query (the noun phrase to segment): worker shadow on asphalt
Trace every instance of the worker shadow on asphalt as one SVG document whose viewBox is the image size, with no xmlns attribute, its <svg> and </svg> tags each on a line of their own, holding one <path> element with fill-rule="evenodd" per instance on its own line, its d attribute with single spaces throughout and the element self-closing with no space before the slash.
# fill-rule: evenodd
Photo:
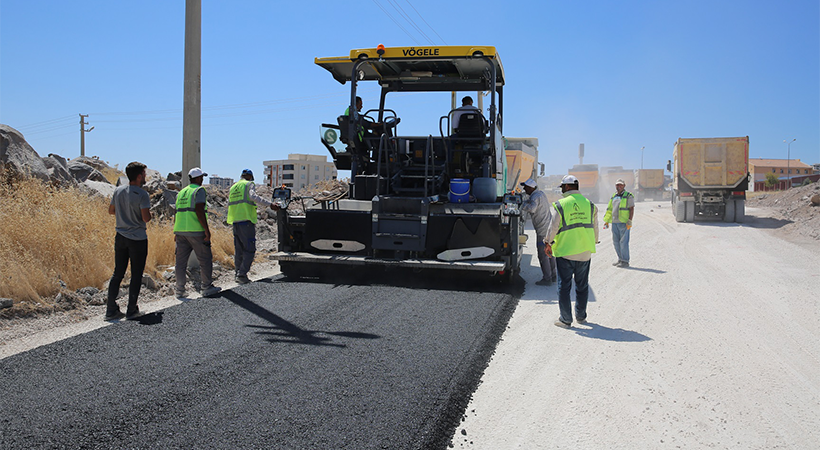
<svg viewBox="0 0 820 450">
<path fill-rule="evenodd" d="M 380 339 L 381 336 L 368 333 L 345 331 L 330 331 L 306 330 L 292 323 L 233 291 L 223 291 L 220 296 L 271 324 L 271 326 L 249 325 L 245 326 L 258 330 L 256 334 L 268 337 L 267 341 L 271 343 L 285 343 L 346 348 L 347 344 L 334 342 L 332 336 L 355 339 Z"/>
<path fill-rule="evenodd" d="M 618 342 L 645 342 L 653 339 L 640 333 L 634 331 L 617 328 L 611 328 L 591 322 L 583 324 L 577 324 L 573 325 L 572 329 L 577 334 L 581 336 L 597 339 Z"/>
<path fill-rule="evenodd" d="M 148 313 L 143 315 L 136 319 L 136 323 L 137 322 L 141 325 L 156 325 L 162 323 L 164 311 L 155 311 L 157 312 Z"/>
<path fill-rule="evenodd" d="M 646 268 L 631 266 L 628 267 L 623 269 L 626 270 L 651 273 L 656 274 L 663 274 L 667 273 L 666 271 L 662 270 Z"/>
</svg>

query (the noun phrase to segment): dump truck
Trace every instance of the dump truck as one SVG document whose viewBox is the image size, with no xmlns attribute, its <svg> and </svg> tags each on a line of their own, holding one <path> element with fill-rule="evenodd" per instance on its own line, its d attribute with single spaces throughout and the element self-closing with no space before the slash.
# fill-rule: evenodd
<svg viewBox="0 0 820 450">
<path fill-rule="evenodd" d="M 600 197 L 599 188 L 599 169 L 597 164 L 577 164 L 568 170 L 568 174 L 575 176 L 578 180 L 580 193 L 593 202 L 598 202 Z"/>
<path fill-rule="evenodd" d="M 603 202 L 608 200 L 616 191 L 615 185 L 617 180 L 622 179 L 625 183 L 625 188 L 629 190 L 633 189 L 634 183 L 634 172 L 630 169 L 625 169 L 621 166 L 610 166 L 608 167 L 601 167 L 599 170 L 599 200 Z"/>
<path fill-rule="evenodd" d="M 539 175 L 544 176 L 544 164 L 538 162 L 538 138 L 521 138 L 505 137 L 505 150 L 508 170 L 510 174 L 509 181 L 507 187 L 508 193 L 519 188 L 519 184 L 530 178 L 534 179 L 538 181 Z"/>
<path fill-rule="evenodd" d="M 663 169 L 638 169 L 634 171 L 634 179 L 635 181 L 633 191 L 637 201 L 641 201 L 650 198 L 656 201 L 663 199 L 664 193 L 664 173 Z"/>
<path fill-rule="evenodd" d="M 673 150 L 673 159 L 668 162 L 667 169 L 673 173 L 672 193 L 673 211 L 678 222 L 693 222 L 696 217 L 707 217 L 720 218 L 727 222 L 743 222 L 745 217 L 745 197 L 750 177 L 748 169 L 749 137 L 710 138 L 680 138 L 675 142 Z"/>
<path fill-rule="evenodd" d="M 341 84 L 349 84 L 349 99 L 347 113 L 320 125 L 320 138 L 338 169 L 351 171 L 347 197 L 303 199 L 305 214 L 289 214 L 286 209 L 296 199 L 286 187 L 273 190 L 278 208 L 279 250 L 273 255 L 286 277 L 318 277 L 346 267 L 371 277 L 377 268 L 462 272 L 480 272 L 508 283 L 519 271 L 523 245 L 526 240 L 521 219 L 521 195 L 511 193 L 502 122 L 505 76 L 496 47 L 485 46 L 379 47 L 353 50 L 341 57 L 317 58 L 313 61 Z M 468 91 L 489 99 L 489 109 L 461 113 L 456 127 L 454 103 L 446 105 L 434 116 L 420 117 L 418 122 L 438 122 L 438 129 L 423 135 L 402 134 L 400 111 L 391 110 L 391 98 L 419 92 L 459 93 Z M 375 83 L 382 89 L 378 107 L 364 112 L 356 109 L 358 88 L 361 83 Z"/>
</svg>

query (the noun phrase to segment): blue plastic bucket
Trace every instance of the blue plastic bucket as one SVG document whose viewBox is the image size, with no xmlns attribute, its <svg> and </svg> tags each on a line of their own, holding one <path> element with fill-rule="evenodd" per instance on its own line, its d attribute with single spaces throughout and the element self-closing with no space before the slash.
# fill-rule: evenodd
<svg viewBox="0 0 820 450">
<path fill-rule="evenodd" d="M 449 201 L 453 203 L 469 203 L 470 181 L 467 179 L 450 179 Z"/>
</svg>

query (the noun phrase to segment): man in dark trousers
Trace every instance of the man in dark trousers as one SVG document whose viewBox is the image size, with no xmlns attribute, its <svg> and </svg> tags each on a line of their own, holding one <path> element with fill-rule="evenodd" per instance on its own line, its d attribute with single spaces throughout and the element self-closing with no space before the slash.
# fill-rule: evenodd
<svg viewBox="0 0 820 450">
<path fill-rule="evenodd" d="M 230 188 L 227 218 L 227 223 L 232 225 L 233 229 L 235 250 L 235 274 L 237 283 L 246 284 L 251 282 L 247 275 L 255 257 L 256 249 L 257 204 L 273 207 L 271 202 L 257 195 L 256 193 L 253 172 L 249 169 L 243 169 L 240 180 Z"/>
<path fill-rule="evenodd" d="M 560 316 L 555 325 L 564 328 L 570 328 L 573 318 L 570 295 L 572 282 L 574 277 L 576 292 L 575 317 L 578 323 L 587 323 L 587 307 L 589 288 L 588 281 L 591 257 L 595 253 L 598 234 L 597 207 L 579 192 L 579 182 L 575 176 L 568 175 L 563 178 L 561 185 L 563 198 L 554 203 L 556 214 L 551 223 L 546 242 L 551 242 L 552 253 L 556 258 L 558 277 L 559 304 Z"/>
<path fill-rule="evenodd" d="M 130 184 L 118 187 L 113 194 L 109 207 L 109 214 L 115 215 L 116 221 L 115 252 L 115 269 L 109 284 L 105 320 L 115 320 L 124 317 L 130 321 L 141 316 L 137 303 L 148 252 L 146 225 L 152 218 L 150 211 L 150 199 L 147 192 L 142 187 L 146 181 L 146 166 L 138 162 L 130 162 L 125 171 Z M 126 314 L 122 313 L 115 301 L 130 260 L 131 266 L 131 279 Z"/>
</svg>

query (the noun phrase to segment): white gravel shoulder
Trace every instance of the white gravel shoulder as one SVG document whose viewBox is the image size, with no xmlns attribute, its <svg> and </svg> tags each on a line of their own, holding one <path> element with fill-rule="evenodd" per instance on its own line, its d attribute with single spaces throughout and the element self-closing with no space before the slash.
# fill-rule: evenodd
<svg viewBox="0 0 820 450">
<path fill-rule="evenodd" d="M 748 224 L 727 224 L 720 222 L 676 223 L 668 203 L 639 202 L 631 236 L 631 270 L 612 267 L 615 257 L 610 230 L 602 230 L 601 243 L 591 265 L 589 323 L 566 330 L 552 325 L 558 316 L 557 287 L 541 287 L 533 284 L 539 277 L 538 261 L 533 255 L 524 271 L 527 289 L 451 443 L 458 449 L 605 449 L 721 448 L 732 449 L 817 448 L 820 441 L 820 297 L 816 294 L 820 275 L 820 242 L 813 240 L 790 242 L 764 210 L 748 209 Z"/>
</svg>

